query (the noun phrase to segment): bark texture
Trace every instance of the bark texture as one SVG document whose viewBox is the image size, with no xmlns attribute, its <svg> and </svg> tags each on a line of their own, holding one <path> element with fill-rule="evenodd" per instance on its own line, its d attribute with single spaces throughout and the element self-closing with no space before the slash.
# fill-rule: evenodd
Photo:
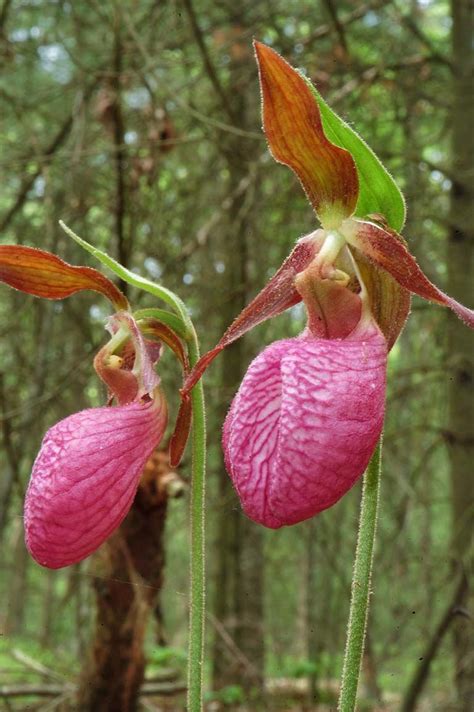
<svg viewBox="0 0 474 712">
<path fill-rule="evenodd" d="M 472 581 L 474 558 L 472 535 L 474 524 L 474 480 L 472 476 L 472 465 L 474 461 L 474 335 L 453 314 L 448 315 L 449 379 L 449 407 L 448 446 L 451 466 L 453 527 L 452 552 L 456 569 L 460 569 L 466 580 L 465 592 L 459 605 L 470 617 L 458 616 L 454 623 L 454 645 L 456 684 L 460 712 L 467 712 L 474 709 L 474 595 Z M 448 291 L 455 298 L 471 307 L 474 300 L 473 266 L 474 250 L 474 228 L 472 209 L 474 194 L 473 170 L 474 160 L 474 106 L 472 96 L 473 54 L 471 46 L 473 9 L 470 0 L 452 0 L 453 86 L 454 91 L 452 121 L 453 176 L 448 254 Z"/>
</svg>

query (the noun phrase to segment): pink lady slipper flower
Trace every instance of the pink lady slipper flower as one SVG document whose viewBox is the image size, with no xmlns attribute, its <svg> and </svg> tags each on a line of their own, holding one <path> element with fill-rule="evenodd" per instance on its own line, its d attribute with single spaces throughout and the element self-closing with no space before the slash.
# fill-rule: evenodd
<svg viewBox="0 0 474 712">
<path fill-rule="evenodd" d="M 300 337 L 280 340 L 265 348 L 252 362 L 233 401 L 222 432 L 225 462 L 247 516 L 271 529 L 300 522 L 335 504 L 354 484 L 366 468 L 383 429 L 387 355 L 401 331 L 409 313 L 411 292 L 451 309 L 473 329 L 474 313 L 443 293 L 426 278 L 398 232 L 404 221 L 404 201 L 390 176 L 363 141 L 326 106 L 310 83 L 269 47 L 255 42 L 262 94 L 264 129 L 273 157 L 295 171 L 323 227 L 298 241 L 293 251 L 267 285 L 234 321 L 215 348 L 203 357 L 185 382 L 185 395 L 220 351 L 253 327 L 303 300 L 308 314 L 308 325 Z"/>
<path fill-rule="evenodd" d="M 97 373 L 108 386 L 111 400 L 116 399 L 117 405 L 87 409 L 69 416 L 52 427 L 46 434 L 33 467 L 25 502 L 24 519 L 27 548 L 38 563 L 49 568 L 58 568 L 79 562 L 99 547 L 124 519 L 132 504 L 145 464 L 163 437 L 167 423 L 167 405 L 154 366 L 161 354 L 163 341 L 172 347 L 185 368 L 187 363 L 180 340 L 170 328 L 154 319 L 144 319 L 138 324 L 130 313 L 127 300 L 114 284 L 96 270 L 85 267 L 74 267 L 46 252 L 31 247 L 0 246 L 0 280 L 22 291 L 46 298 L 59 299 L 84 289 L 92 289 L 106 295 L 119 311 L 109 319 L 107 326 L 112 338 L 98 353 L 94 362 Z M 187 402 L 181 410 L 178 429 L 172 439 L 172 458 L 177 461 L 184 448 L 190 421 Z M 143 333 L 161 341 L 145 339 Z"/>
</svg>

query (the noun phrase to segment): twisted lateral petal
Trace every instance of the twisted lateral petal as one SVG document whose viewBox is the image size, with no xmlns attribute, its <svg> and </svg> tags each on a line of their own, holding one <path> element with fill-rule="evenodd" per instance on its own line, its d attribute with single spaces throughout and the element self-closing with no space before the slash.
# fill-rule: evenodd
<svg viewBox="0 0 474 712">
<path fill-rule="evenodd" d="M 254 44 L 258 63 L 262 97 L 263 126 L 271 152 L 276 160 L 290 167 L 297 175 L 311 203 L 319 216 L 324 227 L 337 227 L 340 221 L 353 213 L 357 203 L 359 188 L 356 166 L 350 153 L 329 141 L 324 132 L 318 103 L 306 80 L 277 53 L 269 47 L 255 40 Z"/>
<path fill-rule="evenodd" d="M 349 490 L 366 468 L 382 429 L 384 410 L 387 346 L 384 338 L 375 325 L 371 324 L 365 331 L 356 330 L 353 337 L 344 340 L 318 339 L 306 337 L 277 341 L 265 349 L 251 364 L 231 407 L 224 426 L 223 443 L 227 468 L 237 490 L 246 514 L 255 521 L 272 528 L 298 523 L 333 505 Z"/>
<path fill-rule="evenodd" d="M 120 524 L 130 509 L 144 465 L 163 436 L 167 420 L 167 407 L 163 396 L 159 394 L 154 401 L 114 407 L 104 407 L 85 410 L 70 416 L 56 424 L 47 432 L 34 465 L 26 497 L 24 517 L 27 547 L 35 560 L 45 567 L 58 568 L 81 561 L 101 545 Z"/>
<path fill-rule="evenodd" d="M 349 243 L 357 248 L 376 265 L 386 271 L 405 289 L 427 300 L 450 308 L 469 328 L 474 328 L 474 310 L 466 307 L 444 293 L 429 280 L 419 266 L 416 260 L 394 231 L 385 229 L 371 222 L 350 219 L 345 222 L 341 231 Z"/>
<path fill-rule="evenodd" d="M 228 328 L 219 342 L 213 349 L 202 356 L 186 379 L 182 391 L 182 395 L 186 396 L 215 358 L 222 350 L 259 324 L 282 313 L 303 300 L 295 285 L 295 277 L 309 265 L 319 250 L 325 235 L 321 229 L 299 239 L 295 247 L 266 285 L 242 311 Z"/>
</svg>

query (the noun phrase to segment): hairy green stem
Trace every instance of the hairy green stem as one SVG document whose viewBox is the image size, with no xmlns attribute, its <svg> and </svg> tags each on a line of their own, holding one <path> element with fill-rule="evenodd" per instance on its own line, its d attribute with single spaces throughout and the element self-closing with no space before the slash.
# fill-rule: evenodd
<svg viewBox="0 0 474 712">
<path fill-rule="evenodd" d="M 206 457 L 206 427 L 204 394 L 202 380 L 191 391 L 193 410 L 192 450 L 193 457 L 190 508 L 190 535 L 191 540 L 190 563 L 190 607 L 188 657 L 188 712 L 201 712 L 202 708 L 203 669 L 204 653 L 205 587 L 205 479 Z M 199 350 L 197 338 L 193 333 L 194 338 L 189 342 L 189 356 L 191 368 L 199 359 Z"/>
<path fill-rule="evenodd" d="M 382 437 L 375 450 L 364 476 L 357 545 L 353 572 L 351 600 L 338 710 L 340 712 L 353 712 L 355 708 L 364 644 L 368 614 L 372 567 L 378 512 L 381 466 Z"/>
</svg>

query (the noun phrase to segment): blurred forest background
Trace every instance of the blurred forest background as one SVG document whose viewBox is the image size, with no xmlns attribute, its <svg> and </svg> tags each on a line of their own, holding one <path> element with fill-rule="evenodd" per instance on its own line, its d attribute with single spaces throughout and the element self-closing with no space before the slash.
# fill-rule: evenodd
<svg viewBox="0 0 474 712">
<path fill-rule="evenodd" d="M 0 6 L 0 98 L 1 144 L 0 241 L 43 247 L 76 264 L 96 264 L 58 228 L 59 219 L 134 270 L 176 290 L 190 307 L 206 351 L 279 265 L 298 237 L 316 228 L 315 218 L 294 175 L 270 158 L 261 129 L 257 73 L 251 43 L 253 36 L 271 45 L 310 76 L 333 107 L 365 137 L 401 185 L 408 203 L 407 240 L 427 274 L 459 300 L 473 307 L 472 266 L 474 239 L 470 203 L 473 183 L 472 10 L 470 0 L 240 0 L 74 0 L 3 0 Z M 87 406 L 104 404 L 105 394 L 92 368 L 92 356 L 104 342 L 108 305 L 98 296 L 81 295 L 58 303 L 39 301 L 2 286 L 0 308 L 0 597 L 0 710 L 46 710 L 182 710 L 184 706 L 188 573 L 188 453 L 178 472 L 170 472 L 163 452 L 150 462 L 132 512 L 118 533 L 91 558 L 66 570 L 46 571 L 29 559 L 23 541 L 22 502 L 32 463 L 45 430 L 62 417 Z M 381 511 L 369 625 L 360 696 L 360 710 L 433 710 L 473 712 L 472 554 L 474 429 L 471 333 L 452 315 L 415 298 L 411 319 L 390 358 Z M 221 356 L 206 376 L 209 422 L 206 701 L 209 709 L 334 710 L 346 628 L 361 483 L 338 504 L 311 521 L 279 531 L 265 531 L 244 518 L 224 469 L 220 447 L 220 429 L 226 410 L 250 359 L 270 340 L 299 333 L 304 323 L 303 309 L 295 309 L 255 330 Z M 173 415 L 181 376 L 170 354 L 165 354 L 160 370 Z M 153 305 L 150 295 L 129 290 L 134 307 Z"/>
</svg>

